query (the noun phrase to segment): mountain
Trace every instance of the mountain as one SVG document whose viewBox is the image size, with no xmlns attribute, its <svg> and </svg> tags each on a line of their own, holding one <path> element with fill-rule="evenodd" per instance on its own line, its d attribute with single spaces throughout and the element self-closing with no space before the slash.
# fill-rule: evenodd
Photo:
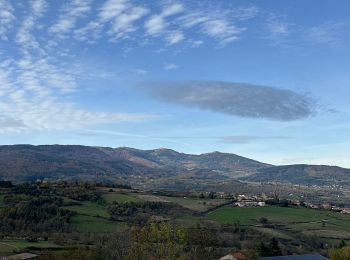
<svg viewBox="0 0 350 260">
<path fill-rule="evenodd" d="M 115 148 L 72 145 L 42 145 L 38 146 L 28 145 L 9 145 L 0 147 L 0 179 L 18 182 L 47 178 L 53 180 L 95 180 L 102 181 L 107 180 L 112 181 L 124 179 L 133 182 L 140 180 L 139 185 L 144 179 L 173 181 L 172 177 L 191 180 L 198 179 L 216 182 L 220 180 L 231 179 L 254 182 L 274 182 L 300 184 L 330 185 L 337 184 L 350 186 L 350 170 L 334 166 L 312 165 L 297 165 L 275 166 L 267 164 L 233 154 L 216 152 L 197 155 L 181 153 L 168 149 L 141 150 L 127 147 Z"/>
<path fill-rule="evenodd" d="M 269 165 L 233 154 L 215 152 L 198 155 L 194 155 L 181 153 L 168 149 L 142 150 L 124 147 L 120 148 L 96 147 L 73 145 L 42 145 L 38 146 L 28 145 L 9 145 L 7 146 L 0 146 L 0 179 L 4 179 L 14 181 L 25 181 L 45 178 L 54 179 L 108 179 L 119 178 L 123 176 L 139 175 L 156 177 L 175 176 L 187 177 L 192 176 L 200 178 L 212 178 L 216 179 L 234 177 L 236 178 L 255 173 L 258 169 L 271 166 Z"/>
<path fill-rule="evenodd" d="M 258 171 L 250 176 L 242 177 L 241 180 L 257 182 L 272 182 L 289 183 L 305 185 L 305 184 L 312 185 L 317 185 L 321 186 L 326 185 L 334 185 L 334 184 L 346 186 L 350 186 L 350 169 L 347 169 L 335 166 L 317 165 L 309 165 L 302 164 L 298 165 L 291 165 L 268 167 L 258 169 Z"/>
</svg>

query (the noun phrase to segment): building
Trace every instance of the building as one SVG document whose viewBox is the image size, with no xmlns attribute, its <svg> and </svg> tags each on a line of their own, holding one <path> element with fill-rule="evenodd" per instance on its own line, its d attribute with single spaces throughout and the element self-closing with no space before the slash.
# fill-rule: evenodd
<svg viewBox="0 0 350 260">
<path fill-rule="evenodd" d="M 240 207 L 252 207 L 261 206 L 265 206 L 265 202 L 259 201 L 246 200 L 242 200 L 242 201 L 234 203 L 235 206 Z"/>
<path fill-rule="evenodd" d="M 306 254 L 304 255 L 294 255 L 282 256 L 264 257 L 258 259 L 260 260 L 329 260 L 329 259 L 325 257 L 320 255 L 321 254 Z"/>
<path fill-rule="evenodd" d="M 220 260 L 246 260 L 249 258 L 246 255 L 241 252 L 233 252 L 229 254 L 220 258 Z"/>
</svg>

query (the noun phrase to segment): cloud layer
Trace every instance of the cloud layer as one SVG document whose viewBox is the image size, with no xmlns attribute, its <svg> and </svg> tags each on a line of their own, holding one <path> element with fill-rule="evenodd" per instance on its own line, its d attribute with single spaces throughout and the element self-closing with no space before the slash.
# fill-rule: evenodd
<svg viewBox="0 0 350 260">
<path fill-rule="evenodd" d="M 219 142 L 223 143 L 232 144 L 247 144 L 255 141 L 268 140 L 276 140 L 287 139 L 290 137 L 282 136 L 259 136 L 241 135 L 235 135 L 231 136 L 225 136 L 220 138 L 219 141 Z"/>
<path fill-rule="evenodd" d="M 195 107 L 200 109 L 213 111 L 230 115 L 248 118 L 262 118 L 283 121 L 289 121 L 306 118 L 314 114 L 316 109 L 315 103 L 312 99 L 305 95 L 288 90 L 274 87 L 254 85 L 253 84 L 235 83 L 215 81 L 192 81 L 188 82 L 160 82 L 144 83 L 137 87 L 152 97 L 165 102 L 177 104 L 189 107 Z"/>
</svg>

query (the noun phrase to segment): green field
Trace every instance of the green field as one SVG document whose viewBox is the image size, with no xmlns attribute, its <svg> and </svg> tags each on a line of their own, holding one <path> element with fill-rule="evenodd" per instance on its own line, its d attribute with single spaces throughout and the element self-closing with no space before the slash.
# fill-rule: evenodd
<svg viewBox="0 0 350 260">
<path fill-rule="evenodd" d="M 107 193 L 109 194 L 104 194 L 103 197 L 106 201 L 108 204 L 115 202 L 113 201 L 122 202 L 138 202 L 143 201 L 139 198 L 128 194 L 114 193 Z"/>
<path fill-rule="evenodd" d="M 23 240 L 0 240 L 0 253 L 3 254 L 7 254 L 19 251 L 29 247 L 34 247 L 43 249 L 48 248 L 61 248 L 61 247 L 57 245 L 47 241 L 29 242 L 27 242 Z"/>
<path fill-rule="evenodd" d="M 226 202 L 226 200 L 218 199 L 210 199 L 212 200 L 206 199 L 201 199 L 182 197 L 177 197 L 159 196 L 159 198 L 163 199 L 170 202 L 176 203 L 188 209 L 201 212 L 206 211 L 212 208 L 220 205 Z"/>
<path fill-rule="evenodd" d="M 126 223 L 120 222 L 113 222 L 102 218 L 90 216 L 80 215 L 76 215 L 71 218 L 71 225 L 74 230 L 81 232 L 110 232 L 119 231 L 126 227 Z"/>
<path fill-rule="evenodd" d="M 328 239 L 350 239 L 350 216 L 328 211 L 302 208 L 265 207 L 245 208 L 223 207 L 207 214 L 209 219 L 225 224 L 231 224 L 238 220 L 241 224 L 255 226 L 256 229 L 265 234 L 287 239 L 290 235 L 301 234 L 322 237 Z M 273 229 L 261 227 L 259 220 L 262 216 L 268 219 L 269 223 L 278 225 L 278 227 Z"/>
<path fill-rule="evenodd" d="M 67 206 L 63 208 L 65 208 L 80 214 L 80 215 L 97 216 L 105 218 L 109 218 L 110 216 L 106 208 L 106 206 L 91 202 L 83 202 L 82 205 Z"/>
<path fill-rule="evenodd" d="M 320 221 L 330 219 L 336 219 L 336 213 L 334 213 L 327 211 L 316 210 L 303 208 L 295 208 L 273 207 L 256 207 L 246 208 L 228 207 L 224 207 L 216 210 L 208 214 L 209 218 L 217 221 L 221 223 L 232 223 L 235 221 L 240 221 L 241 224 L 258 224 L 260 217 L 266 217 L 269 221 L 277 223 L 285 223 L 291 224 L 303 222 L 307 222 Z"/>
</svg>

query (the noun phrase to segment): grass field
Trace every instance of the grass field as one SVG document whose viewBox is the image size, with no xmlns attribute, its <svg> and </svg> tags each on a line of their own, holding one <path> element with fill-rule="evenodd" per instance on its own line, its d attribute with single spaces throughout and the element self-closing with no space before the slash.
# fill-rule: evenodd
<svg viewBox="0 0 350 260">
<path fill-rule="evenodd" d="M 63 208 L 65 208 L 80 214 L 80 215 L 97 216 L 105 218 L 109 218 L 110 216 L 106 208 L 106 206 L 97 204 L 98 203 L 87 202 L 83 202 L 82 205 L 67 206 Z"/>
<path fill-rule="evenodd" d="M 106 193 L 108 194 L 104 194 L 103 197 L 106 201 L 106 202 L 110 204 L 111 203 L 115 201 L 120 202 L 139 202 L 143 200 L 139 198 L 131 195 L 118 193 Z"/>
<path fill-rule="evenodd" d="M 309 222 L 326 220 L 331 218 L 335 219 L 335 213 L 327 211 L 316 210 L 303 208 L 295 208 L 273 207 L 256 207 L 246 208 L 228 207 L 224 207 L 216 210 L 208 214 L 209 218 L 217 221 L 221 223 L 232 223 L 235 221 L 240 221 L 241 224 L 258 224 L 260 217 L 266 217 L 269 221 L 277 223 L 287 223 L 289 224 L 305 222 Z"/>
<path fill-rule="evenodd" d="M 350 216 L 328 211 L 300 208 L 265 207 L 245 208 L 222 207 L 208 214 L 209 219 L 228 224 L 237 221 L 244 225 L 257 225 L 256 229 L 265 234 L 288 239 L 287 238 L 292 234 L 298 234 L 311 235 L 331 239 L 350 239 Z M 259 221 L 261 217 L 267 218 L 271 224 L 278 224 L 279 228 L 272 229 L 261 227 Z"/>
<path fill-rule="evenodd" d="M 27 242 L 23 240 L 0 240 L 0 253 L 3 254 L 7 254 L 11 253 L 16 252 L 19 250 L 22 250 L 29 247 L 33 247 L 45 249 L 46 248 L 61 248 L 61 247 L 48 241 L 28 242 Z"/>
<path fill-rule="evenodd" d="M 112 232 L 116 231 L 121 230 L 126 227 L 126 223 L 118 222 L 113 222 L 99 217 L 80 215 L 81 214 L 74 216 L 71 218 L 71 224 L 73 229 L 80 232 Z"/>
<path fill-rule="evenodd" d="M 162 199 L 181 205 L 183 207 L 196 211 L 202 212 L 210 209 L 211 208 L 218 206 L 226 202 L 225 200 L 217 199 L 210 200 L 190 198 L 176 197 L 158 196 Z"/>
</svg>

